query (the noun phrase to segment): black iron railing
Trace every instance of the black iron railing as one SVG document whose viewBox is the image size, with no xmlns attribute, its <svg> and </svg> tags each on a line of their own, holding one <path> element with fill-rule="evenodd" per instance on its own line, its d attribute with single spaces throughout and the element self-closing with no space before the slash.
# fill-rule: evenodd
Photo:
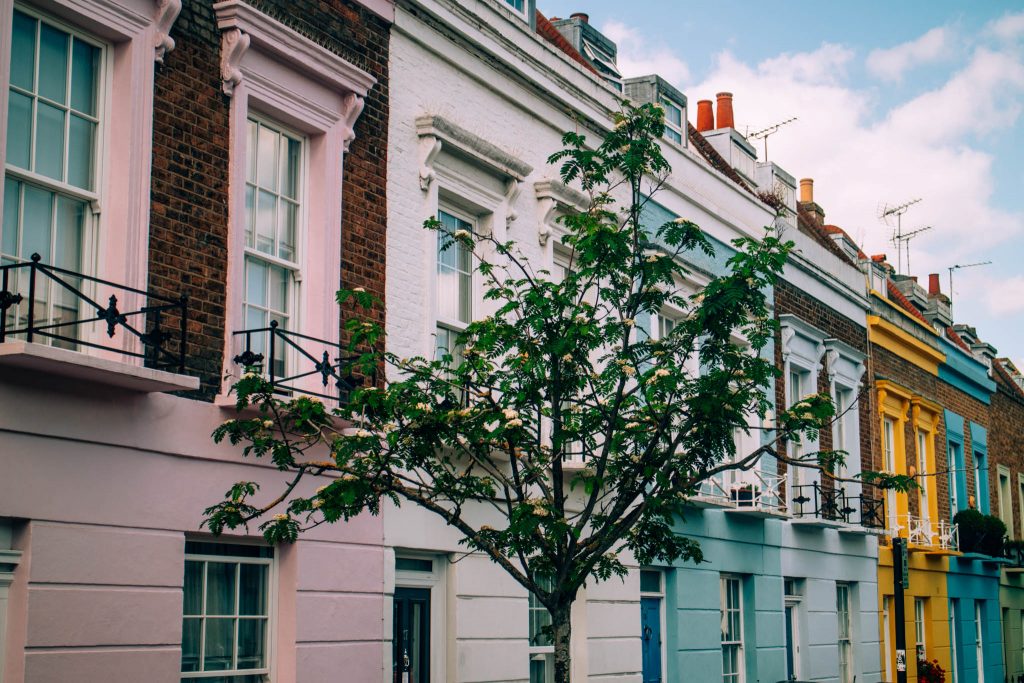
<svg viewBox="0 0 1024 683">
<path fill-rule="evenodd" d="M 1012 567 L 1024 567 L 1024 542 L 1012 540 L 1008 537 L 1004 539 L 1003 548 L 1003 557 L 1009 560 Z"/>
<path fill-rule="evenodd" d="M 86 347 L 111 351 L 142 360 L 145 366 L 184 374 L 188 319 L 187 297 L 167 297 L 43 263 L 36 252 L 29 261 L 0 266 L 0 343 L 14 339 L 46 343 L 74 350 Z M 119 331 L 141 342 L 141 351 L 112 343 L 103 343 L 103 337 L 90 330 L 96 322 L 105 325 L 106 338 L 113 340 Z M 132 310 L 120 311 L 118 293 L 125 301 L 139 295 L 146 304 Z"/>
<path fill-rule="evenodd" d="M 243 338 L 244 349 L 232 360 L 242 366 L 256 368 L 267 377 L 277 392 L 284 394 L 303 394 L 345 403 L 350 393 L 361 383 L 352 374 L 353 362 L 360 356 L 348 354 L 340 343 L 327 341 L 281 328 L 275 320 L 267 327 L 238 331 L 233 335 Z"/>
<path fill-rule="evenodd" d="M 870 528 L 880 528 L 884 526 L 882 501 L 872 498 L 861 493 L 848 494 L 844 488 L 827 488 L 816 482 L 791 487 L 790 498 L 790 512 L 795 517 L 810 517 L 859 525 Z"/>
</svg>

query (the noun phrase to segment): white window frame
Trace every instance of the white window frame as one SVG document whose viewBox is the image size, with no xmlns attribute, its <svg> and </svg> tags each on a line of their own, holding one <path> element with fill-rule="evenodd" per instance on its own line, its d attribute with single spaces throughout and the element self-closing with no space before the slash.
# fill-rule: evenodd
<svg viewBox="0 0 1024 683">
<path fill-rule="evenodd" d="M 528 604 L 528 649 L 530 666 L 535 661 L 544 661 L 544 683 L 554 683 L 554 646 L 553 641 L 548 645 L 535 645 L 533 641 L 536 634 L 529 633 L 533 613 L 538 612 L 542 613 L 548 610 L 538 601 L 533 594 L 528 592 L 527 598 Z"/>
<path fill-rule="evenodd" d="M 927 658 L 926 627 L 926 599 L 921 597 L 914 597 L 915 654 L 916 661 L 920 661 Z"/>
<path fill-rule="evenodd" d="M 1017 477 L 1018 499 L 1018 507 L 1021 523 L 1020 533 L 1017 538 L 1024 537 L 1024 472 L 1018 472 Z"/>
<path fill-rule="evenodd" d="M 641 567 L 640 571 L 655 573 L 658 577 L 658 590 L 653 592 L 641 589 L 640 593 L 641 597 L 652 597 L 660 599 L 659 608 L 659 617 L 661 633 L 661 643 L 659 647 L 661 661 L 662 681 L 668 681 L 667 656 L 667 646 L 666 648 L 667 634 L 666 581 L 667 579 L 665 571 L 659 568 L 651 567 Z"/>
<path fill-rule="evenodd" d="M 659 94 L 659 105 L 665 109 L 666 115 L 664 120 L 665 128 L 665 138 L 674 144 L 685 147 L 687 138 L 687 115 L 685 107 L 663 94 Z M 677 126 L 669 121 L 667 114 L 669 105 L 679 111 L 681 123 Z M 679 136 L 679 140 L 675 140 L 675 136 Z M 673 135 L 669 135 L 670 131 Z"/>
<path fill-rule="evenodd" d="M 305 243 L 296 244 L 302 278 L 320 285 L 304 289 L 294 315 L 299 324 L 292 331 L 335 344 L 340 336 L 340 312 L 333 295 L 341 281 L 342 196 L 344 156 L 355 137 L 354 127 L 374 78 L 334 53 L 240 0 L 223 0 L 215 8 L 218 27 L 221 31 L 221 87 L 230 98 L 229 208 L 227 294 L 224 348 L 224 374 L 237 375 L 240 369 L 232 362 L 243 342 L 233 334 L 246 328 L 243 316 L 246 217 L 245 196 L 248 151 L 247 130 L 249 117 L 269 119 L 273 125 L 305 138 L 304 224 L 317 227 L 306 231 Z M 219 402 L 231 402 L 229 382 L 224 382 Z M 325 391 L 318 378 L 308 378 L 309 391 Z M 318 356 L 322 349 L 314 348 L 311 355 Z M 305 381 L 295 384 L 299 389 L 306 387 Z"/>
<path fill-rule="evenodd" d="M 0 167 L 6 168 L 7 116 L 13 7 L 73 31 L 77 35 L 104 46 L 99 73 L 97 111 L 101 113 L 95 141 L 96 150 L 94 186 L 84 252 L 83 272 L 144 291 L 147 287 L 153 126 L 154 60 L 160 63 L 175 44 L 168 35 L 181 7 L 180 0 L 49 0 L 43 12 L 28 3 L 0 0 L 0 77 Z M 146 304 L 142 296 L 123 292 L 118 301 L 121 310 L 133 310 Z M 120 335 L 124 350 L 139 352 L 140 344 L 132 335 Z M 80 351 L 93 355 L 111 355 L 106 351 L 81 347 Z M 117 359 L 137 364 L 142 361 L 118 354 Z M 110 130 L 118 130 L 119 136 L 109 136 Z M 0 192 L 0 216 L 4 197 Z"/>
<path fill-rule="evenodd" d="M 724 625 L 731 612 L 739 615 L 739 639 L 731 641 L 721 641 L 721 647 L 723 655 L 727 647 L 736 649 L 738 666 L 738 671 L 732 674 L 728 674 L 723 670 L 723 683 L 746 683 L 744 635 L 745 621 L 744 616 L 743 581 L 741 576 L 722 573 L 720 577 L 720 605 L 721 621 Z M 734 606 L 729 603 L 731 585 L 737 586 L 738 604 Z"/>
<path fill-rule="evenodd" d="M 476 319 L 482 295 L 482 278 L 477 269 L 477 257 L 473 248 L 454 244 L 447 249 L 469 248 L 470 265 L 469 280 L 469 304 L 468 321 L 463 321 L 441 317 L 438 289 L 438 271 L 441 239 L 443 239 L 439 230 L 435 236 L 433 278 L 432 283 L 434 294 L 433 298 L 434 304 L 435 336 L 434 351 L 430 357 L 436 358 L 439 345 L 436 339 L 437 329 L 442 328 L 457 335 L 465 330 L 469 323 Z M 441 201 L 434 217 L 439 220 L 442 212 L 468 224 L 473 235 L 479 234 L 481 218 L 446 201 Z"/>
<path fill-rule="evenodd" d="M 893 650 L 892 646 L 893 638 L 891 631 L 892 626 L 891 619 L 891 608 L 893 601 L 893 596 L 883 596 L 882 601 L 882 617 L 884 665 L 885 680 L 890 681 L 894 680 L 893 671 Z"/>
<path fill-rule="evenodd" d="M 790 408 L 804 396 L 818 392 L 818 375 L 823 357 L 827 349 L 825 342 L 827 335 L 822 331 L 796 316 L 791 314 L 779 315 L 781 330 L 781 340 L 783 367 L 783 377 L 786 383 L 786 409 Z M 794 497 L 792 487 L 802 485 L 811 485 L 820 481 L 820 476 L 817 471 L 789 465 L 788 470 L 787 494 L 791 502 Z M 798 457 L 804 453 L 817 451 L 819 447 L 818 441 L 804 438 L 801 444 L 792 442 L 789 447 L 790 457 Z M 790 385 L 793 373 L 801 373 L 801 389 L 795 392 Z"/>
<path fill-rule="evenodd" d="M 801 624 L 803 617 L 803 610 L 801 606 L 803 601 L 805 580 L 797 577 L 785 577 L 783 581 L 784 589 L 784 610 L 793 609 L 793 617 L 791 621 L 791 630 L 785 633 L 784 646 L 790 639 L 793 652 L 793 675 L 799 678 L 802 672 L 802 644 L 803 631 Z"/>
<path fill-rule="evenodd" d="M 265 638 L 266 666 L 260 669 L 220 671 L 179 672 L 179 678 L 201 681 L 212 676 L 231 676 L 262 675 L 271 680 L 276 680 L 276 638 L 275 627 L 277 622 L 278 602 L 278 553 L 275 549 L 270 558 L 261 558 L 227 555 L 210 555 L 198 553 L 185 553 L 184 560 L 204 562 L 203 583 L 203 616 L 204 626 L 200 634 L 205 634 L 206 563 L 210 562 L 263 565 L 268 567 L 267 576 L 266 595 L 267 612 Z M 201 635 L 199 660 L 202 664 L 205 645 L 205 637 Z M 236 610 L 239 599 L 240 582 L 236 573 Z M 227 545 L 263 547 L 250 543 L 224 543 Z M 210 543 L 221 543 L 208 539 L 193 539 L 199 542 Z M 182 619 L 187 618 L 194 618 L 194 615 L 183 615 Z M 235 648 L 237 651 L 237 637 L 235 637 Z"/>
<path fill-rule="evenodd" d="M 985 671 L 984 656 L 984 622 L 982 616 L 982 600 L 974 600 L 974 607 L 975 648 L 977 669 L 979 677 L 983 676 Z"/>
<path fill-rule="evenodd" d="M 958 657 L 957 654 L 960 638 L 958 618 L 957 608 L 959 604 L 958 599 L 949 599 L 949 612 L 951 628 L 951 640 L 950 644 L 951 666 L 951 675 L 952 683 L 956 683 L 959 679 Z"/>
<path fill-rule="evenodd" d="M 838 416 L 833 427 L 833 450 L 847 450 L 846 462 L 837 468 L 837 474 L 845 479 L 852 479 L 861 472 L 860 431 L 860 411 L 859 396 L 862 379 L 866 368 L 865 362 L 866 356 L 856 349 L 834 338 L 824 340 L 830 394 L 836 406 L 838 415 L 841 396 L 851 401 L 842 407 L 846 412 Z M 861 484 L 844 480 L 841 485 L 848 497 L 857 497 L 861 492 Z"/>
<path fill-rule="evenodd" d="M 882 470 L 891 473 L 896 472 L 896 460 L 897 430 L 903 427 L 903 422 L 885 413 L 882 419 Z M 896 500 L 896 492 L 888 488 L 885 493 L 885 513 L 887 517 L 887 528 L 896 533 L 899 528 Z"/>
<path fill-rule="evenodd" d="M 853 683 L 856 676 L 856 662 L 854 654 L 854 627 L 852 609 L 854 603 L 853 594 L 853 585 L 845 582 L 836 582 L 838 635 L 837 642 L 839 650 L 839 683 Z M 846 632 L 845 639 L 843 635 L 843 629 L 844 625 Z M 846 596 L 844 601 L 841 596 Z"/>
<path fill-rule="evenodd" d="M 999 506 L 1000 516 L 1006 525 L 1007 535 L 1011 539 L 1016 538 L 1016 533 L 1014 521 L 1012 488 L 1011 479 L 1011 473 L 1009 468 L 1002 464 L 997 464 L 997 484 L 999 499 Z"/>
<path fill-rule="evenodd" d="M 389 566 L 394 569 L 393 580 L 388 581 L 392 589 L 386 609 L 389 615 L 393 613 L 393 605 L 394 587 L 425 588 L 430 589 L 430 641 L 429 645 L 431 680 L 446 681 L 446 666 L 445 637 L 447 621 L 446 613 L 448 573 L 448 560 L 445 555 L 414 550 L 396 549 L 387 549 L 385 560 L 391 559 Z M 410 570 L 396 570 L 395 558 L 428 559 L 432 561 L 432 568 L 430 572 Z M 385 680 L 391 680 L 391 652 L 390 645 L 385 653 Z"/>
</svg>

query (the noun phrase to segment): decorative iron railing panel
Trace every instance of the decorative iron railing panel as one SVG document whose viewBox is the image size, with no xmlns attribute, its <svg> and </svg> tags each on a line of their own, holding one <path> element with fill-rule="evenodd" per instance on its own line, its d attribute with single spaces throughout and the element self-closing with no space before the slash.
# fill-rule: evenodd
<svg viewBox="0 0 1024 683">
<path fill-rule="evenodd" d="M 30 261 L 0 265 L 0 343 L 14 339 L 45 343 L 75 351 L 85 347 L 113 352 L 141 360 L 147 367 L 184 374 L 188 327 L 187 297 L 167 297 L 43 263 L 39 254 L 33 254 Z M 119 332 L 138 341 L 138 345 L 110 342 L 105 344 L 104 337 L 112 341 Z M 130 303 L 126 311 L 121 309 L 126 301 Z"/>
<path fill-rule="evenodd" d="M 884 524 L 882 501 L 860 493 L 848 494 L 845 488 L 825 488 L 818 482 L 791 487 L 790 511 L 793 516 L 799 518 L 814 518 L 851 524 L 874 529 L 882 528 Z"/>
<path fill-rule="evenodd" d="M 277 391 L 283 394 L 301 394 L 346 403 L 349 395 L 360 383 L 352 374 L 353 363 L 359 356 L 345 353 L 345 349 L 340 343 L 327 341 L 281 328 L 277 321 L 271 321 L 268 327 L 243 330 L 234 333 L 235 337 L 242 339 L 242 351 L 232 359 L 237 364 L 247 367 L 255 367 L 266 376 Z"/>
</svg>

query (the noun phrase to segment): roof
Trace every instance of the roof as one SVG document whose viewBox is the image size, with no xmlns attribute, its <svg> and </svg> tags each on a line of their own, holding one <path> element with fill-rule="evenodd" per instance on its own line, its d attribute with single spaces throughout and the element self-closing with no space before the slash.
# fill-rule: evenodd
<svg viewBox="0 0 1024 683">
<path fill-rule="evenodd" d="M 895 285 L 892 281 L 887 279 L 888 298 L 896 303 L 908 313 L 926 325 L 931 327 L 931 325 L 925 317 Z"/>
<path fill-rule="evenodd" d="M 1005 359 L 995 359 L 992 365 L 994 378 L 996 379 L 997 383 L 1005 387 L 1009 393 L 1013 395 L 1020 400 L 1024 400 L 1024 389 L 1021 388 L 1003 365 Z"/>
<path fill-rule="evenodd" d="M 847 254 L 830 236 L 830 234 L 825 228 L 830 226 L 820 226 L 810 212 L 798 205 L 797 213 L 798 221 L 798 227 L 829 251 L 846 263 L 855 266 L 857 265 Z"/>
<path fill-rule="evenodd" d="M 971 349 L 955 330 L 950 326 L 946 326 L 946 336 L 956 345 L 966 352 L 973 355 Z"/>
<path fill-rule="evenodd" d="M 756 196 L 754 191 L 735 170 L 714 148 L 693 125 L 687 122 L 688 136 L 690 142 L 701 156 L 713 167 L 748 192 Z"/>
<path fill-rule="evenodd" d="M 600 77 L 601 75 L 572 45 L 544 15 L 538 10 L 536 13 L 536 30 L 539 35 L 557 48 L 573 60 L 577 62 L 589 71 Z"/>
</svg>

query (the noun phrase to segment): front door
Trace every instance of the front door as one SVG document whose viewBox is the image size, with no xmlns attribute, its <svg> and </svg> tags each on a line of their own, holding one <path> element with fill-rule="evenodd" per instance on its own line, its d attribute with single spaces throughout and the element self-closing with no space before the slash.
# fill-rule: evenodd
<svg viewBox="0 0 1024 683">
<path fill-rule="evenodd" d="M 661 597 L 641 597 L 642 660 L 643 683 L 662 683 L 661 633 Z"/>
<path fill-rule="evenodd" d="M 429 665 L 430 645 L 429 620 L 430 590 L 425 588 L 410 588 L 396 587 L 394 598 L 393 645 L 393 683 L 429 683 L 430 679 Z"/>
<path fill-rule="evenodd" d="M 786 660 L 786 671 L 787 679 L 794 680 L 797 678 L 799 671 L 799 641 L 796 604 L 786 604 L 785 609 Z"/>
</svg>

